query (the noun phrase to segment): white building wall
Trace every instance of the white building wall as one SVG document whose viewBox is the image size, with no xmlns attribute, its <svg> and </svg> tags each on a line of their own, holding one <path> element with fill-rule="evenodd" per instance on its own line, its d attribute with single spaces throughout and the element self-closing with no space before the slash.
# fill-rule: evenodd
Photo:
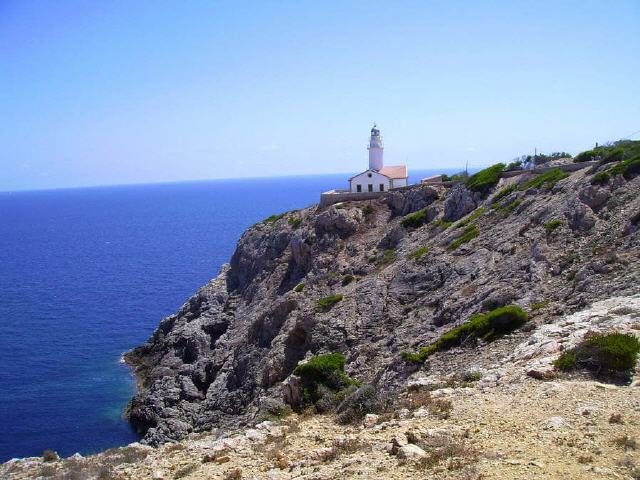
<svg viewBox="0 0 640 480">
<path fill-rule="evenodd" d="M 406 186 L 408 185 L 407 179 L 392 179 L 392 187 L 390 188 L 396 188 Z"/>
<path fill-rule="evenodd" d="M 365 193 L 370 191 L 374 192 L 387 191 L 391 188 L 390 179 L 387 177 L 373 170 L 368 170 L 354 177 L 350 181 L 350 191 L 354 193 L 358 192 L 358 185 L 361 185 L 361 192 Z M 369 190 L 369 185 L 371 185 L 371 190 Z"/>
<path fill-rule="evenodd" d="M 383 166 L 383 148 L 381 147 L 369 146 L 369 169 L 380 170 Z"/>
</svg>

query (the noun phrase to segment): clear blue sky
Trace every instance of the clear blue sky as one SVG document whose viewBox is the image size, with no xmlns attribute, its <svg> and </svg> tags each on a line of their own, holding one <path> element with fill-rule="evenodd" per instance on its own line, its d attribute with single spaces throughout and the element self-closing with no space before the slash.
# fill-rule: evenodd
<svg viewBox="0 0 640 480">
<path fill-rule="evenodd" d="M 409 163 L 410 169 L 474 166 L 504 161 L 533 150 L 575 152 L 640 130 L 640 0 L 512 1 L 262 1 L 258 2 L 172 1 L 65 1 L 1 0 L 0 11 L 0 190 L 257 176 L 362 171 L 367 164 L 365 144 L 372 121 L 377 121 L 386 140 L 385 163 Z"/>
</svg>

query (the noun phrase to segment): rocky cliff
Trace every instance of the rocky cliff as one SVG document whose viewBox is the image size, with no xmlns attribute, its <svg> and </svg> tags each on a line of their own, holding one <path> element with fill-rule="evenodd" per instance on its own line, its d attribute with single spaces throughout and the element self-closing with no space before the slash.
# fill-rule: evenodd
<svg viewBox="0 0 640 480">
<path fill-rule="evenodd" d="M 460 372 L 472 366 L 494 372 L 483 380 L 488 384 L 500 382 L 501 373 L 495 364 L 536 334 L 540 328 L 598 301 L 637 293 L 639 278 L 640 177 L 614 175 L 606 182 L 593 182 L 598 168 L 547 177 L 529 173 L 509 178 L 487 188 L 469 189 L 463 184 L 452 186 L 417 186 L 374 201 L 344 203 L 323 209 L 313 207 L 272 217 L 244 232 L 230 261 L 215 278 L 189 299 L 177 313 L 163 320 L 148 342 L 125 355 L 139 380 L 139 390 L 128 407 L 129 420 L 144 434 L 143 444 L 155 445 L 184 438 L 188 433 L 253 424 L 267 412 L 276 411 L 282 402 L 282 385 L 302 359 L 321 353 L 340 352 L 347 356 L 346 374 L 387 393 L 402 389 L 419 367 L 423 372 Z M 417 350 L 475 314 L 507 304 L 515 304 L 530 312 L 530 326 L 488 348 L 459 349 L 436 355 L 425 367 L 403 361 L 400 352 Z M 547 375 L 548 364 L 531 367 L 533 375 Z"/>
</svg>

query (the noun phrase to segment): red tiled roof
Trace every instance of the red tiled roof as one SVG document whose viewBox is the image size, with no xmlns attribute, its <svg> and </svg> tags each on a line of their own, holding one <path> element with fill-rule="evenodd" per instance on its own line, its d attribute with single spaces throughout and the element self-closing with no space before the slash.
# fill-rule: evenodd
<svg viewBox="0 0 640 480">
<path fill-rule="evenodd" d="M 393 179 L 403 179 L 408 177 L 407 170 L 407 165 L 399 165 L 397 166 L 385 166 L 378 171 L 381 174 Z"/>
</svg>

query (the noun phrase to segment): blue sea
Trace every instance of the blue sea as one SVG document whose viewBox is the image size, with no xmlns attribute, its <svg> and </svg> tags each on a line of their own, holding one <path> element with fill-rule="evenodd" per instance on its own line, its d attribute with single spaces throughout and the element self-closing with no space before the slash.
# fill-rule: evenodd
<svg viewBox="0 0 640 480">
<path fill-rule="evenodd" d="M 49 447 L 62 455 L 87 454 L 136 441 L 138 437 L 121 415 L 136 386 L 129 370 L 120 360 L 122 353 L 146 341 L 160 319 L 176 311 L 189 296 L 217 274 L 222 264 L 228 261 L 243 230 L 270 215 L 317 203 L 321 191 L 345 185 L 345 175 L 329 175 L 180 183 L 0 193 L 0 462 L 15 457 L 39 455 Z M 415 179 L 435 172 L 424 171 L 414 174 Z"/>
</svg>

